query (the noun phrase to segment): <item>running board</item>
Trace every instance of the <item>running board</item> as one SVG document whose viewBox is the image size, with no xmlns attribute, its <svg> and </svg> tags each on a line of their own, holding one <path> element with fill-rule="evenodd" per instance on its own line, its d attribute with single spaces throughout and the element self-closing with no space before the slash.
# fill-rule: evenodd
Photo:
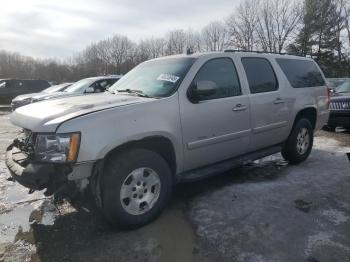
<svg viewBox="0 0 350 262">
<path fill-rule="evenodd" d="M 240 156 L 223 161 L 203 167 L 195 169 L 178 174 L 176 178 L 177 182 L 190 182 L 195 181 L 212 176 L 228 171 L 243 164 L 244 162 L 249 161 L 253 161 L 273 154 L 281 152 L 283 146 L 279 145 L 260 150 Z"/>
</svg>

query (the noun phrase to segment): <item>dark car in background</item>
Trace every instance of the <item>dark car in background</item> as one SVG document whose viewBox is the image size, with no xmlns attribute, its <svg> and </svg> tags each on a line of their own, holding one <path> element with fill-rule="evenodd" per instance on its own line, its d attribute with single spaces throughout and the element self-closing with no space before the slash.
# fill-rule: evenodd
<svg viewBox="0 0 350 262">
<path fill-rule="evenodd" d="M 336 127 L 342 127 L 346 129 L 350 129 L 350 79 L 346 79 L 348 80 L 344 80 L 342 84 L 336 87 L 332 91 L 332 96 L 331 96 L 329 109 L 330 111 L 330 116 L 327 124 L 324 129 L 331 131 L 334 131 Z"/>
<path fill-rule="evenodd" d="M 18 96 L 13 99 L 11 103 L 12 110 L 14 110 L 19 107 L 22 106 L 29 104 L 36 101 L 39 101 L 44 98 L 51 94 L 59 92 L 62 92 L 72 85 L 72 83 L 62 83 L 62 84 L 50 86 L 50 87 L 40 92 L 32 93 L 21 95 Z"/>
<path fill-rule="evenodd" d="M 13 110 L 21 106 L 32 103 L 46 100 L 53 99 L 82 95 L 96 93 L 104 92 L 122 77 L 119 75 L 111 75 L 109 76 L 103 76 L 86 78 L 76 82 L 67 88 L 62 91 L 51 93 L 45 94 L 31 98 L 24 102 L 20 102 L 16 97 L 11 104 Z"/>
<path fill-rule="evenodd" d="M 13 98 L 18 96 L 19 95 L 37 92 L 40 92 L 50 86 L 49 82 L 45 80 L 20 79 L 3 79 L 1 80 L 0 81 L 0 104 L 10 104 Z"/>
</svg>

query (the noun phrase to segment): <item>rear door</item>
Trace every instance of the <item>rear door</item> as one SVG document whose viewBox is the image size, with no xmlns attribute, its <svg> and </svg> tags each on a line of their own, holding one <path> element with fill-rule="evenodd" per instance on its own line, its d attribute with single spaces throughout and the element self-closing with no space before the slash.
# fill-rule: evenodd
<svg viewBox="0 0 350 262">
<path fill-rule="evenodd" d="M 281 86 L 279 86 L 279 82 L 274 69 L 271 63 L 267 58 L 261 57 L 242 57 L 241 60 L 246 76 L 246 82 L 248 85 L 250 91 L 249 98 L 251 106 L 251 124 L 252 130 L 250 151 L 256 150 L 277 144 L 285 140 L 288 129 L 288 110 Z"/>
<path fill-rule="evenodd" d="M 242 92 L 241 86 L 236 67 L 233 61 L 230 57 L 217 57 L 199 62 L 199 68 L 196 72 L 191 84 L 180 95 L 180 112 L 182 128 L 184 148 L 184 169 L 188 170 L 220 161 L 245 153 L 249 145 L 250 126 L 249 115 L 250 110 L 248 96 Z M 216 93 L 196 103 L 191 102 L 188 96 L 188 91 L 194 83 L 199 81 L 210 81 L 215 82 L 218 88 Z"/>
</svg>

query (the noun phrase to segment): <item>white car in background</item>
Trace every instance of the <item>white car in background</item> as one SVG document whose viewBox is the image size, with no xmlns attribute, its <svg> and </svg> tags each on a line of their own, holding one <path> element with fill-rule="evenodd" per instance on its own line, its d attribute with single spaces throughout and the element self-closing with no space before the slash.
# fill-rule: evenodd
<svg viewBox="0 0 350 262">
<path fill-rule="evenodd" d="M 122 77 L 119 75 L 111 75 L 109 76 L 105 76 L 86 78 L 72 84 L 68 83 L 51 87 L 39 93 L 35 93 L 18 96 L 12 100 L 11 105 L 13 111 L 19 107 L 36 102 L 46 100 L 87 94 L 104 92 Z"/>
<path fill-rule="evenodd" d="M 43 98 L 46 97 L 51 94 L 64 91 L 65 89 L 72 85 L 72 83 L 63 83 L 61 84 L 52 86 L 40 92 L 26 94 L 20 95 L 14 98 L 11 103 L 12 110 L 14 110 L 19 107 L 22 106 L 29 104 L 35 101 L 39 101 Z"/>
</svg>

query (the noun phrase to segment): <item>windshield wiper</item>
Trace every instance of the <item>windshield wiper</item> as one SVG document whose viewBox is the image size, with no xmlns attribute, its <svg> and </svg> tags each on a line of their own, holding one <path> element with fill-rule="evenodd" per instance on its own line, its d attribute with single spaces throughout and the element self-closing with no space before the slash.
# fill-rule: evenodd
<svg viewBox="0 0 350 262">
<path fill-rule="evenodd" d="M 141 97 L 144 97 L 149 98 L 151 97 L 146 94 L 141 90 L 125 89 L 121 90 L 116 90 L 113 92 L 117 93 L 121 93 L 125 92 L 123 93 L 135 94 Z"/>
</svg>

